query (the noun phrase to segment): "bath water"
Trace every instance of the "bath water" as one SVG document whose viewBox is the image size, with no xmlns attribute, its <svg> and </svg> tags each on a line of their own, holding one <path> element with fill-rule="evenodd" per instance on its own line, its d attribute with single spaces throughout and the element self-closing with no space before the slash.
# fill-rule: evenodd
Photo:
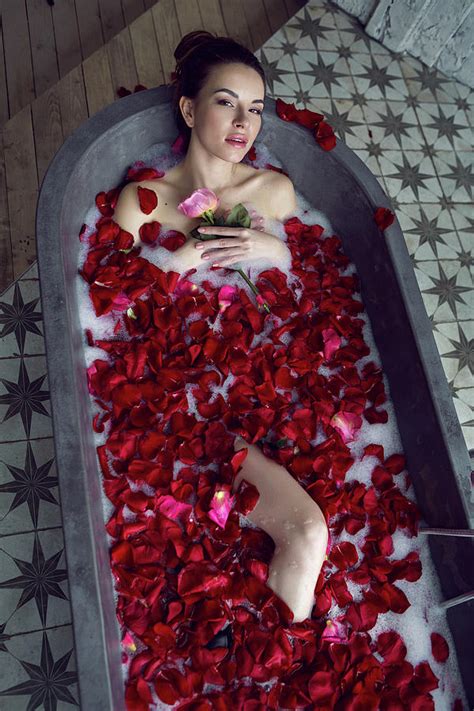
<svg viewBox="0 0 474 711">
<path fill-rule="evenodd" d="M 439 680 L 439 687 L 430 692 L 434 700 L 436 711 L 451 711 L 455 698 L 461 698 L 464 710 L 468 708 L 457 664 L 455 647 L 446 619 L 446 613 L 437 606 L 443 599 L 437 575 L 430 554 L 427 536 L 410 537 L 398 528 L 392 536 L 394 551 L 388 560 L 402 559 L 413 550 L 419 554 L 422 566 L 422 575 L 416 583 L 400 579 L 395 582 L 407 597 L 411 605 L 402 615 L 390 612 L 379 614 L 375 626 L 368 631 L 374 641 L 381 632 L 394 630 L 400 634 L 407 647 L 406 660 L 414 666 L 426 660 Z M 347 444 L 355 461 L 345 477 L 345 481 L 356 480 L 371 488 L 371 473 L 379 462 L 376 457 L 368 456 L 359 461 L 365 447 L 371 443 L 383 444 L 385 457 L 403 451 L 387 379 L 382 375 L 388 400 L 383 404 L 388 414 L 388 422 L 370 424 L 362 417 L 363 424 L 354 441 Z M 106 314 L 98 318 L 89 297 L 89 285 L 78 275 L 76 280 L 81 330 L 90 329 L 95 339 L 128 338 L 125 328 L 114 337 L 113 330 L 117 317 Z M 288 284 L 299 296 L 301 292 L 297 278 L 291 272 L 291 255 L 276 262 L 273 258 L 239 262 L 254 284 L 261 270 L 277 267 L 287 276 Z M 166 171 L 182 160 L 182 156 L 172 155 L 169 144 L 155 144 L 144 154 L 137 156 L 135 166 L 140 160 L 147 166 Z M 221 270 L 212 271 L 205 262 L 188 280 L 200 286 L 205 279 L 217 286 L 228 284 L 242 288 L 246 286 L 240 274 Z M 319 224 L 324 229 L 322 240 L 334 234 L 326 216 L 308 203 L 297 189 L 298 207 L 294 215 L 307 225 Z M 367 314 L 363 311 L 356 316 L 364 322 L 363 337 L 370 350 L 370 354 L 357 360 L 356 366 L 360 373 L 366 362 L 372 361 L 381 367 L 381 359 L 374 340 Z M 164 248 L 141 244 L 141 257 L 158 266 L 167 260 L 167 269 L 173 269 L 172 253 Z M 446 639 L 451 653 L 443 665 L 432 658 L 430 632 L 437 632 Z M 284 168 L 266 145 L 256 141 L 257 160 L 249 164 L 263 168 L 267 163 Z M 333 546 L 343 541 L 351 541 L 359 551 L 368 532 L 367 526 L 353 536 L 344 530 L 339 537 L 331 533 Z M 84 338 L 84 372 L 97 359 L 108 360 L 107 353 L 101 349 L 88 346 Z M 83 220 L 87 227 L 84 237 L 95 231 L 95 224 L 101 215 L 96 207 L 92 207 Z M 265 222 L 265 230 L 286 241 L 283 224 L 275 220 Z M 355 601 L 363 600 L 364 590 L 370 588 L 347 580 L 348 588 Z M 252 347 L 266 340 L 273 326 L 270 319 L 266 319 L 267 324 L 260 334 L 256 334 Z M 398 485 L 404 496 L 416 503 L 413 486 L 402 487 L 403 473 L 399 473 Z M 190 410 L 199 421 L 203 419 L 199 414 L 190 387 L 186 389 Z M 102 492 L 105 523 L 115 508 Z M 103 433 L 94 433 L 95 446 L 104 445 L 108 435 L 108 422 Z M 232 373 L 216 391 L 225 399 L 233 377 Z M 88 247 L 87 241 L 81 244 L 78 267 L 82 267 Z M 342 610 L 334 603 L 327 616 L 331 620 L 341 614 Z M 157 710 L 173 708 L 161 702 L 152 689 Z M 179 471 L 185 465 L 177 460 L 174 469 L 174 478 L 179 477 Z M 350 264 L 341 274 L 348 275 L 356 273 L 355 265 Z M 321 429 L 312 444 L 317 444 L 327 437 Z M 91 419 L 99 410 L 91 397 Z M 248 518 L 241 515 L 241 525 L 253 526 Z M 286 343 L 290 343 L 291 335 L 286 332 L 280 339 Z M 126 512 L 127 520 L 133 520 L 135 516 L 128 508 Z M 318 371 L 327 375 L 331 370 L 323 365 Z M 144 492 L 151 495 L 154 489 L 144 484 Z M 209 684 L 204 687 L 204 692 L 219 688 Z M 162 232 L 174 228 L 163 224 Z M 260 685 L 267 689 L 271 686 L 268 682 Z M 127 668 L 124 664 L 123 671 L 125 680 Z M 422 518 L 420 528 L 427 524 Z M 104 186 L 105 191 L 115 186 Z M 108 536 L 109 546 L 114 541 Z M 205 469 L 218 469 L 217 465 Z M 119 596 L 114 592 L 116 604 Z M 175 271 L 181 271 L 177 263 Z"/>
</svg>

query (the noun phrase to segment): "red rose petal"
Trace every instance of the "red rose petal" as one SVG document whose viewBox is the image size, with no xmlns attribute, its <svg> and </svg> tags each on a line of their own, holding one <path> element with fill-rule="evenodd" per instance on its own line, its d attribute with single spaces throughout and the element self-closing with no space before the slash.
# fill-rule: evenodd
<svg viewBox="0 0 474 711">
<path fill-rule="evenodd" d="M 157 195 L 155 191 L 150 189 L 137 186 L 137 194 L 140 208 L 142 212 L 148 215 L 157 207 L 158 201 Z"/>
<path fill-rule="evenodd" d="M 395 216 L 393 212 L 387 208 L 380 207 L 375 210 L 374 217 L 375 221 L 381 230 L 383 231 L 394 222 Z"/>
<path fill-rule="evenodd" d="M 350 542 L 346 541 L 336 545 L 332 549 L 328 558 L 341 570 L 345 570 L 358 562 L 358 555 L 356 547 Z"/>
<path fill-rule="evenodd" d="M 308 689 L 311 696 L 311 700 L 319 705 L 326 704 L 328 708 L 332 708 L 332 702 L 336 697 L 337 692 L 336 677 L 335 673 L 332 671 L 318 671 L 313 674 L 308 683 Z"/>
<path fill-rule="evenodd" d="M 432 632 L 430 636 L 432 653 L 435 660 L 440 663 L 444 663 L 448 659 L 449 655 L 449 647 L 444 637 L 438 633 Z"/>
<path fill-rule="evenodd" d="M 423 661 L 415 667 L 413 682 L 415 687 L 421 692 L 425 693 L 433 690 L 439 687 L 439 682 L 437 678 L 434 674 L 428 662 Z"/>
<path fill-rule="evenodd" d="M 398 633 L 392 630 L 391 631 L 382 633 L 378 636 L 377 643 L 377 651 L 384 657 L 386 664 L 395 664 L 403 661 L 406 657 L 407 649 L 402 639 Z"/>
<path fill-rule="evenodd" d="M 139 235 L 141 240 L 146 244 L 153 245 L 156 241 L 160 233 L 161 223 L 155 221 L 150 222 L 142 224 L 139 229 Z"/>
<path fill-rule="evenodd" d="M 291 289 L 286 275 L 276 268 L 263 270 L 255 281 L 261 295 L 271 306 L 273 317 L 267 336 L 261 339 L 266 317 L 245 285 L 231 293 L 205 280 L 199 287 L 177 272 L 165 272 L 141 256 L 131 237 L 112 220 L 119 190 L 97 193 L 98 221 L 80 231 L 88 251 L 79 273 L 86 281 L 97 316 L 109 317 L 111 338 L 97 337 L 94 324 L 84 332 L 85 342 L 105 352 L 86 369 L 85 377 L 93 403 L 92 429 L 102 434 L 105 444 L 96 448 L 103 489 L 114 509 L 104 528 L 111 537 L 110 560 L 117 593 L 116 618 L 141 651 L 123 650 L 128 668 L 126 698 L 129 708 L 148 708 L 151 681 L 159 697 L 186 710 L 206 709 L 331 708 L 337 704 L 346 711 L 430 709 L 437 680 L 426 661 L 414 668 L 406 660 L 406 644 L 394 629 L 371 640 L 378 616 L 390 610 L 402 615 L 410 603 L 396 580 L 416 581 L 421 575 L 421 563 L 416 550 L 394 560 L 393 535 L 403 529 L 408 537 L 417 536 L 420 513 L 394 481 L 406 466 L 403 454 L 385 455 L 383 445 L 370 442 L 357 457 L 330 422 L 337 412 L 346 425 L 341 434 L 358 439 L 357 428 L 350 432 L 350 422 L 369 424 L 387 421 L 383 373 L 374 359 L 357 366 L 370 352 L 364 341 L 359 315 L 363 310 L 356 275 L 341 274 L 350 264 L 338 235 L 325 236 L 321 225 L 306 225 L 296 216 L 284 222 L 285 232 L 300 290 Z M 234 453 L 232 442 L 237 432 L 249 442 L 258 443 L 265 455 L 283 465 L 321 508 L 331 530 L 331 546 L 315 586 L 311 617 L 295 625 L 289 606 L 267 585 L 275 543 L 265 530 L 242 526 L 230 506 L 231 487 L 247 455 L 247 448 Z M 299 122 L 329 149 L 336 140 L 321 114 L 277 101 L 280 118 Z M 175 251 L 186 241 L 186 235 L 172 230 L 161 236 L 158 221 L 141 225 L 141 241 Z M 245 515 L 254 509 L 260 496 L 258 488 L 243 478 L 235 495 L 235 512 Z M 229 620 L 232 624 L 233 649 L 203 647 Z M 368 484 L 353 479 L 350 469 L 367 455 L 375 458 Z M 127 180 L 146 181 L 162 176 L 138 162 L 129 171 Z M 433 658 L 443 659 L 449 650 L 433 632 Z M 364 541 L 337 540 L 355 535 L 366 528 Z M 193 663 L 184 672 L 175 668 L 185 658 Z M 275 672 L 278 679 L 270 689 L 262 686 Z M 362 586 L 354 600 L 347 584 Z M 146 212 L 150 195 L 139 191 Z M 217 688 L 203 694 L 206 681 Z"/>
</svg>

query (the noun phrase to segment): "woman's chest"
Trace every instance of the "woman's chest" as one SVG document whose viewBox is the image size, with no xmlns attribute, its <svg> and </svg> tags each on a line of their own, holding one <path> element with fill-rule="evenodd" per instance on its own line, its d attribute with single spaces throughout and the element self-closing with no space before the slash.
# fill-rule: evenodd
<svg viewBox="0 0 474 711">
<path fill-rule="evenodd" d="M 243 185 L 218 193 L 219 202 L 216 212 L 217 216 L 226 215 L 237 203 L 242 203 L 252 218 L 259 216 L 263 218 L 265 222 L 274 218 L 270 213 L 269 207 L 270 203 L 268 195 L 269 181 L 264 175 L 256 175 Z M 201 218 L 188 218 L 177 206 L 190 195 L 183 196 L 175 186 L 166 182 L 164 178 L 159 181 L 147 181 L 147 187 L 154 189 L 158 197 L 158 205 L 153 214 L 153 219 L 158 221 L 166 228 L 173 229 L 187 234 L 202 222 Z"/>
</svg>

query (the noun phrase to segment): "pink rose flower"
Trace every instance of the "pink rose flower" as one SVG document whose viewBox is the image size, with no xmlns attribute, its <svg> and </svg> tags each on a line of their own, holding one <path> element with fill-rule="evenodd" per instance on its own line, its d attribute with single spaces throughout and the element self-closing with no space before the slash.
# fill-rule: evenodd
<svg viewBox="0 0 474 711">
<path fill-rule="evenodd" d="M 178 209 L 189 218 L 197 218 L 208 212 L 214 212 L 219 204 L 219 200 L 213 191 L 205 188 L 200 188 L 192 193 L 189 197 L 180 203 L 179 202 Z"/>
</svg>

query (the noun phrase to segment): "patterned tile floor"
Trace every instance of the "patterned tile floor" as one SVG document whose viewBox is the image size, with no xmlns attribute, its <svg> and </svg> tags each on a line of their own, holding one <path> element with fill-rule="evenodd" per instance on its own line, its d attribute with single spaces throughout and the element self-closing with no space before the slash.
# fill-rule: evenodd
<svg viewBox="0 0 474 711">
<path fill-rule="evenodd" d="M 474 288 L 472 279 L 474 216 L 472 205 L 472 135 L 474 92 L 412 58 L 396 54 L 369 38 L 358 22 L 329 3 L 311 0 L 256 53 L 267 71 L 269 95 L 323 112 L 338 134 L 372 170 L 390 198 L 402 228 L 467 445 L 474 456 Z M 0 659 L 2 670 L 0 685 L 0 709 L 12 711 L 37 708 L 66 709 L 79 702 L 59 496 L 55 463 L 37 269 L 36 262 L 0 298 Z"/>
</svg>

